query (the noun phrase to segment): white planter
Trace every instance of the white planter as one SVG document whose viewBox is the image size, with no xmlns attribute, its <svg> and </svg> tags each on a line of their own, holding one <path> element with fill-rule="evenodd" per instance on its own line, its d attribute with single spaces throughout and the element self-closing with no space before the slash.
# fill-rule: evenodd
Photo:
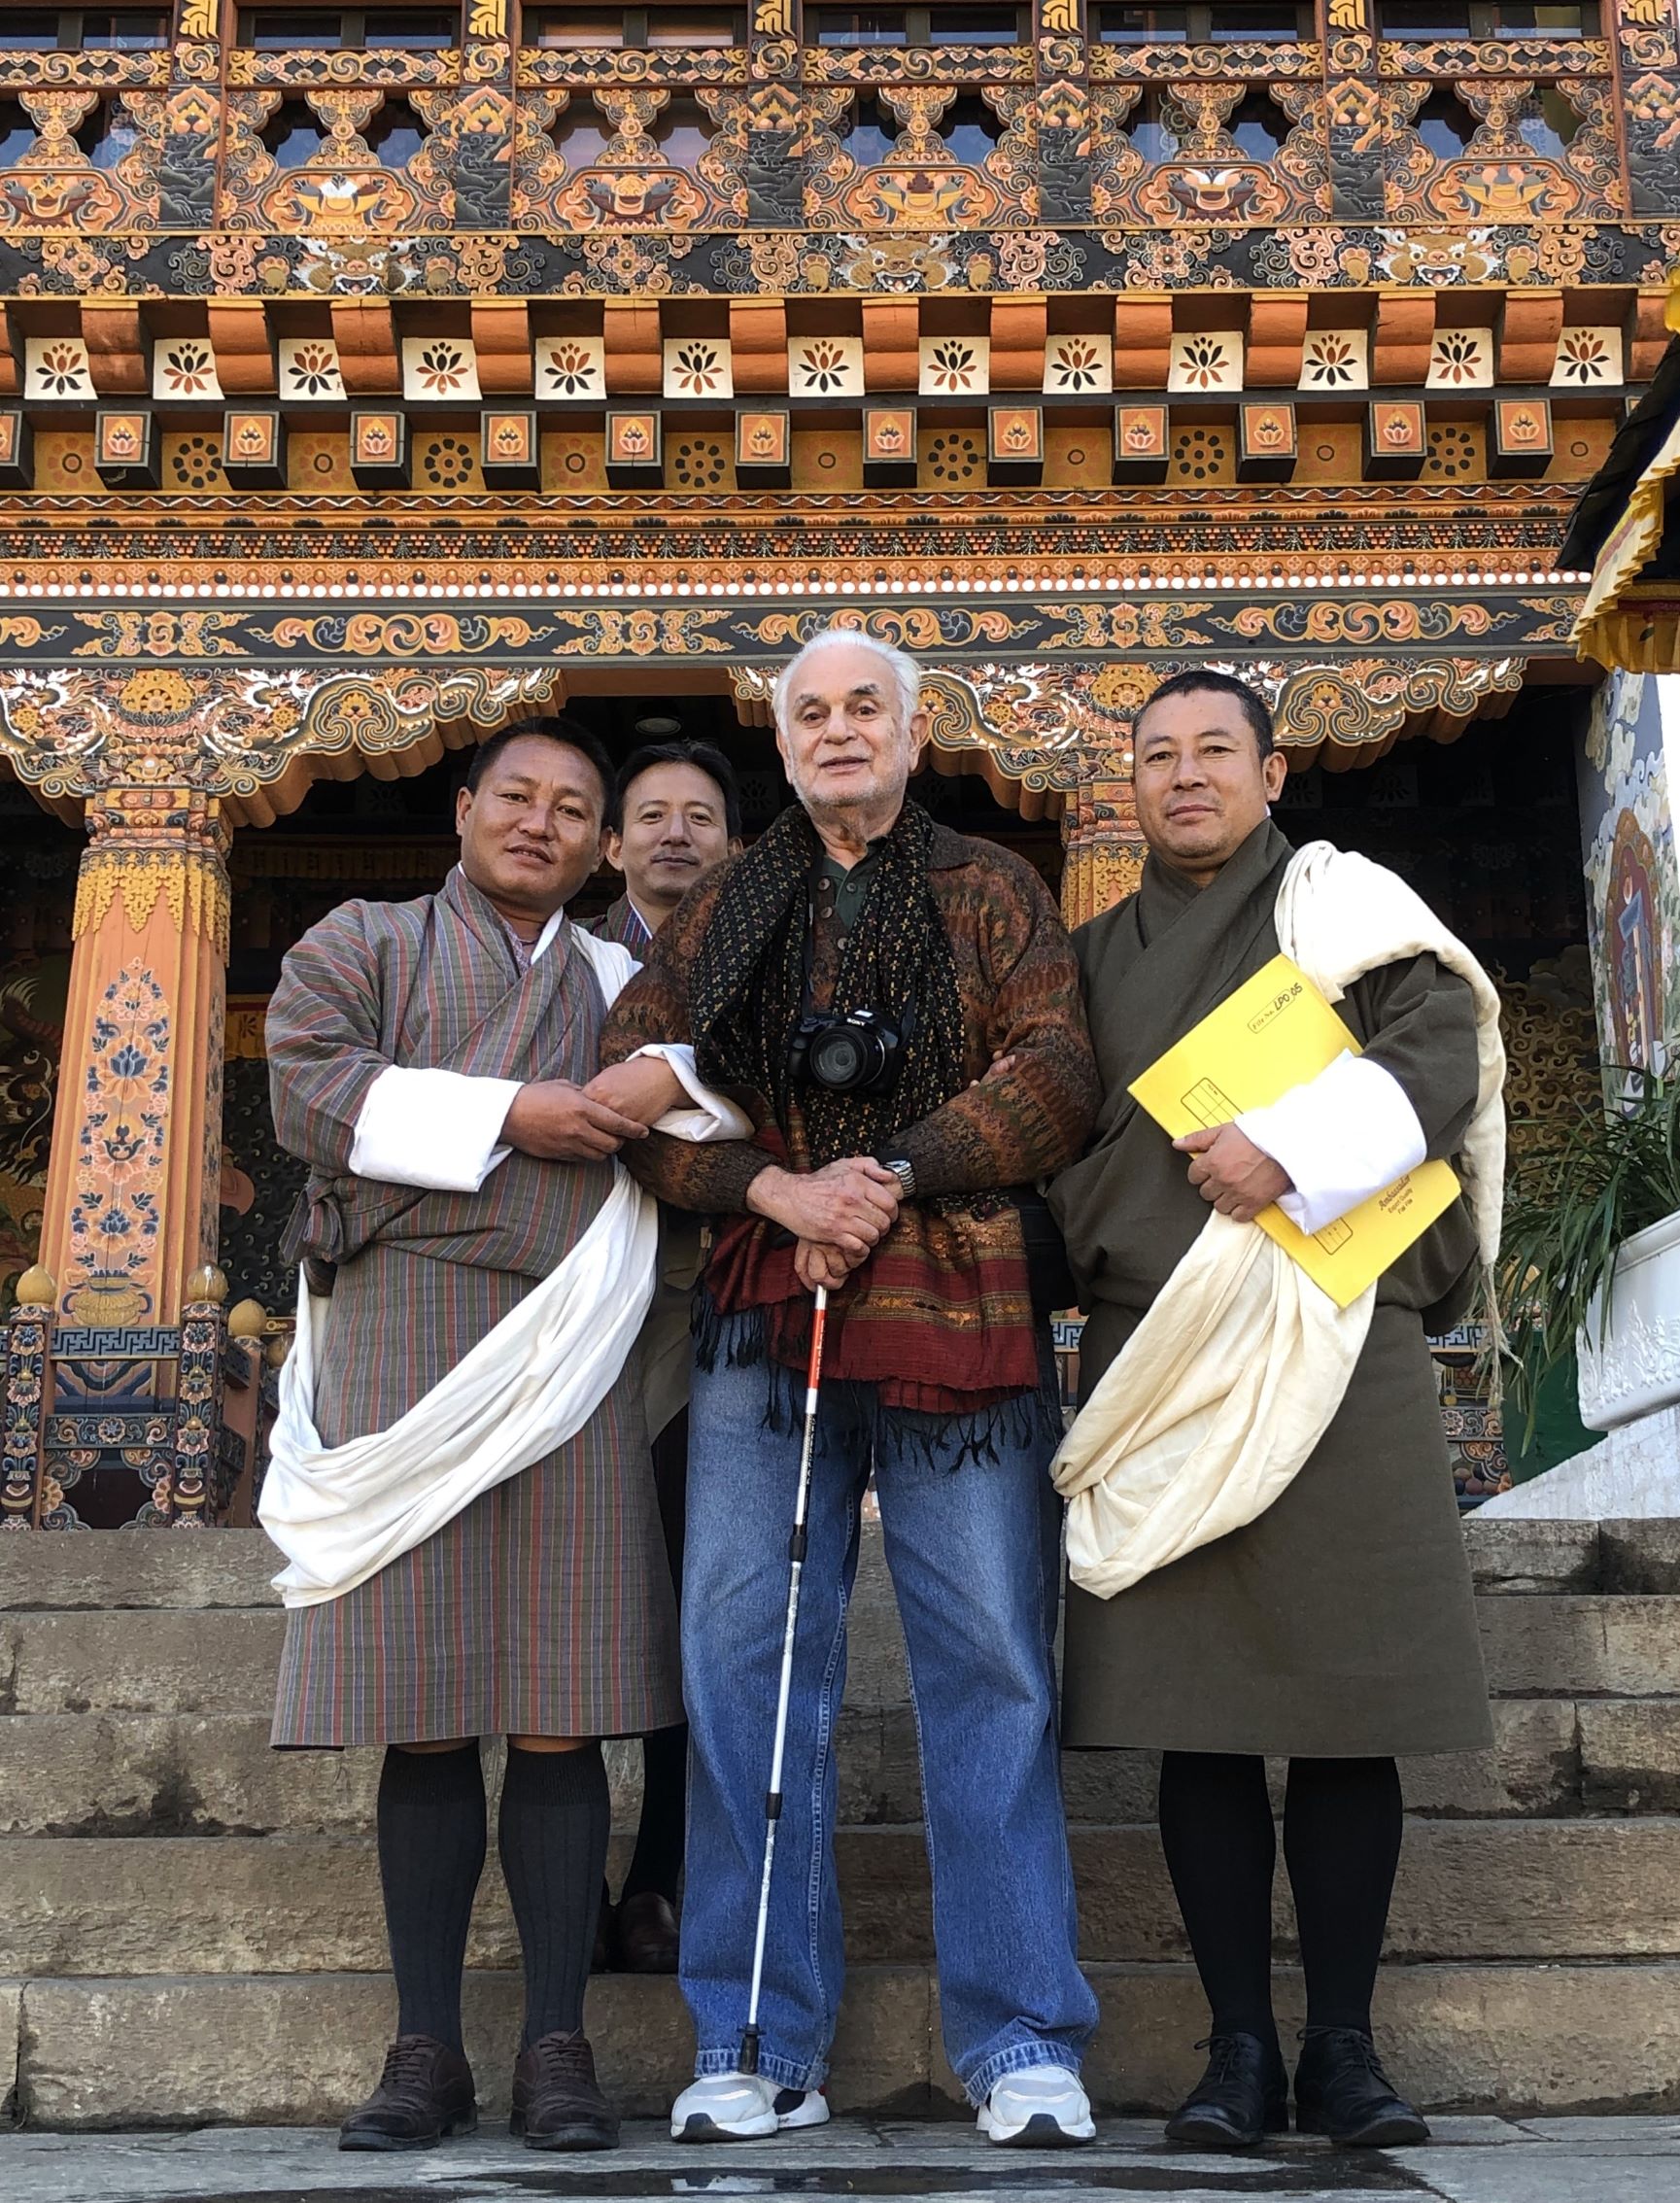
<svg viewBox="0 0 1680 2203">
<path fill-rule="evenodd" d="M 1599 1298 L 1591 1304 L 1587 1323 L 1577 1336 L 1580 1413 L 1587 1428 L 1607 1431 L 1680 1401 L 1680 1211 L 1628 1239 L 1618 1256 L 1612 1281 L 1609 1323 L 1600 1343 Z"/>
</svg>

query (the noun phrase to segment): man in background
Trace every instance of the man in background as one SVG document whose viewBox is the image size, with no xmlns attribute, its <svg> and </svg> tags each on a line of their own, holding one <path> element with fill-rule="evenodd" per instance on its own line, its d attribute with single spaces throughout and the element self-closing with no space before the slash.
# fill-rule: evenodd
<svg viewBox="0 0 1680 2203">
<path fill-rule="evenodd" d="M 632 753 L 619 773 L 605 845 L 608 862 L 624 878 L 625 889 L 595 927 L 600 937 L 620 943 L 640 960 L 665 919 L 673 912 L 689 888 L 742 845 L 740 800 L 736 773 L 720 749 L 704 741 L 673 740 L 647 744 Z"/>
<path fill-rule="evenodd" d="M 630 755 L 618 776 L 604 845 L 626 887 L 594 929 L 640 959 L 689 888 L 742 846 L 740 801 L 736 773 L 717 746 L 697 740 L 648 744 Z M 644 1788 L 636 1842 L 617 1908 L 604 1901 L 596 1943 L 595 1966 L 639 1973 L 674 1974 L 678 1961 L 677 1894 L 684 1852 L 688 1727 L 678 1722 L 643 1738 Z M 662 1525 L 673 1584 L 681 1592 L 689 1436 L 690 1306 L 702 1264 L 702 1220 L 662 1205 L 659 1285 L 641 1335 L 646 1414 Z"/>
</svg>

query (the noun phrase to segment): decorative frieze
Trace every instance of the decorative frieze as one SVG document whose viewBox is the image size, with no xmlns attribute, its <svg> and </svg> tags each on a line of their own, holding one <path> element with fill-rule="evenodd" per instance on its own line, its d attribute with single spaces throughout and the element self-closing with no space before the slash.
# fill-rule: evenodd
<svg viewBox="0 0 1680 2203">
<path fill-rule="evenodd" d="M 224 417 L 222 443 L 222 467 L 230 484 L 238 488 L 285 488 L 287 480 L 287 430 L 278 408 L 229 410 Z"/>
<path fill-rule="evenodd" d="M 486 411 L 481 421 L 481 472 L 488 488 L 519 490 L 540 488 L 541 474 L 538 415 L 531 409 Z"/>
<path fill-rule="evenodd" d="M 1241 390 L 1244 379 L 1244 335 L 1239 329 L 1174 334 L 1171 343 L 1167 389 L 1171 392 L 1226 395 Z"/>
<path fill-rule="evenodd" d="M 606 441 L 605 464 L 608 482 L 615 488 L 662 487 L 664 474 L 662 415 L 654 410 L 628 412 L 609 412 L 606 417 Z"/>
<path fill-rule="evenodd" d="M 735 470 L 737 483 L 744 488 L 785 489 L 791 484 L 792 435 L 791 416 L 785 409 L 772 411 L 741 410 L 736 415 Z"/>
<path fill-rule="evenodd" d="M 160 454 L 156 422 L 149 410 L 130 408 L 108 408 L 97 412 L 94 428 L 94 465 L 106 487 L 123 489 L 157 489 L 160 478 Z"/>
<path fill-rule="evenodd" d="M 404 337 L 401 342 L 402 394 L 414 402 L 453 404 L 479 399 L 481 394 L 476 348 L 471 340 L 446 336 Z"/>
<path fill-rule="evenodd" d="M 278 345 L 279 392 L 282 398 L 291 404 L 343 403 L 346 397 L 337 346 L 329 337 L 281 338 Z"/>
<path fill-rule="evenodd" d="M 36 402 L 52 404 L 92 401 L 96 395 L 85 340 L 79 336 L 57 336 L 26 339 L 23 396 Z"/>
</svg>

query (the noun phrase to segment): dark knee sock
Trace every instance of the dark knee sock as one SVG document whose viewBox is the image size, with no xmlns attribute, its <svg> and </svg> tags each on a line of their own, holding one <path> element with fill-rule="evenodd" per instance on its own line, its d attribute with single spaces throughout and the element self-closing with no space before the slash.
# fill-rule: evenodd
<svg viewBox="0 0 1680 2203">
<path fill-rule="evenodd" d="M 1285 1853 L 1294 1900 L 1306 1981 L 1308 2025 L 1370 2030 L 1372 1999 L 1403 1833 L 1402 1794 L 1397 1768 L 1392 1758 L 1296 1759 L 1290 1762 L 1285 1812 Z"/>
<path fill-rule="evenodd" d="M 1160 1831 L 1167 1863 L 1199 1975 L 1211 2008 L 1214 2033 L 1245 2032 L 1271 2043 L 1277 2039 L 1271 1997 L 1271 1896 L 1277 1847 L 1263 1760 L 1256 1756 L 1169 1752 L 1163 1754 L 1159 1797 Z"/>
<path fill-rule="evenodd" d="M 377 1843 L 391 1954 L 399 1999 L 398 2035 L 428 2035 L 460 2049 L 463 1969 L 471 1910 L 487 1848 L 485 1789 L 477 1741 L 451 1752 L 433 1753 L 387 1749 L 377 1799 Z"/>
<path fill-rule="evenodd" d="M 498 1822 L 499 1854 L 522 1945 L 526 1979 L 527 2006 L 523 2048 L 555 2031 L 574 2032 L 580 2028 L 610 1830 L 610 1807 L 606 1772 L 598 1741 L 568 1751 L 545 1752 L 509 1747 Z"/>
<path fill-rule="evenodd" d="M 635 1845 L 622 1892 L 624 1899 L 645 1891 L 656 1891 L 674 1904 L 683 1861 L 689 1731 L 684 1723 L 650 1734 L 643 1738 L 644 1788 Z"/>
</svg>

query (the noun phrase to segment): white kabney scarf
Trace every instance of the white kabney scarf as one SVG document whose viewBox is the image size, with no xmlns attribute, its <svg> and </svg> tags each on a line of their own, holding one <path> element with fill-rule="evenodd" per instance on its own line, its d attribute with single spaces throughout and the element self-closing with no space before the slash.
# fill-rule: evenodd
<svg viewBox="0 0 1680 2203">
<path fill-rule="evenodd" d="M 1051 1474 L 1068 1503 L 1067 1542 L 1072 1579 L 1098 1597 L 1111 1598 L 1149 1573 L 1254 1520 L 1280 1497 L 1317 1446 L 1340 1403 L 1370 1328 L 1376 1288 L 1342 1310 L 1259 1226 L 1211 1211 L 1203 1229 L 1091 1394 L 1057 1454 Z M 1427 952 L 1471 986 L 1476 1010 L 1479 1070 L 1478 1102 L 1458 1158 L 1484 1262 L 1490 1269 L 1499 1247 L 1505 1152 L 1504 1059 L 1496 990 L 1473 956 L 1396 875 L 1361 856 L 1315 842 L 1294 854 L 1280 888 L 1275 914 L 1279 944 L 1333 1004 L 1370 971 Z"/>
<path fill-rule="evenodd" d="M 567 1442 L 582 1429 L 616 1382 L 638 1334 L 656 1287 L 658 1204 L 616 1163 L 612 1189 L 591 1224 L 551 1274 L 492 1328 L 434 1387 L 390 1428 L 326 1449 L 314 1424 L 317 1341 L 330 1299 L 311 1294 L 300 1272 L 296 1338 L 279 1378 L 279 1403 L 258 1514 L 262 1527 L 290 1564 L 274 1581 L 288 1608 L 323 1602 L 349 1592 L 432 1534 L 480 1496 Z M 661 1119 L 659 1130 L 691 1139 L 746 1138 L 751 1124 L 733 1105 L 683 1079 L 699 1106 Z M 609 1005 L 637 966 L 622 947 L 575 931 L 572 942 L 588 957 Z"/>
</svg>

